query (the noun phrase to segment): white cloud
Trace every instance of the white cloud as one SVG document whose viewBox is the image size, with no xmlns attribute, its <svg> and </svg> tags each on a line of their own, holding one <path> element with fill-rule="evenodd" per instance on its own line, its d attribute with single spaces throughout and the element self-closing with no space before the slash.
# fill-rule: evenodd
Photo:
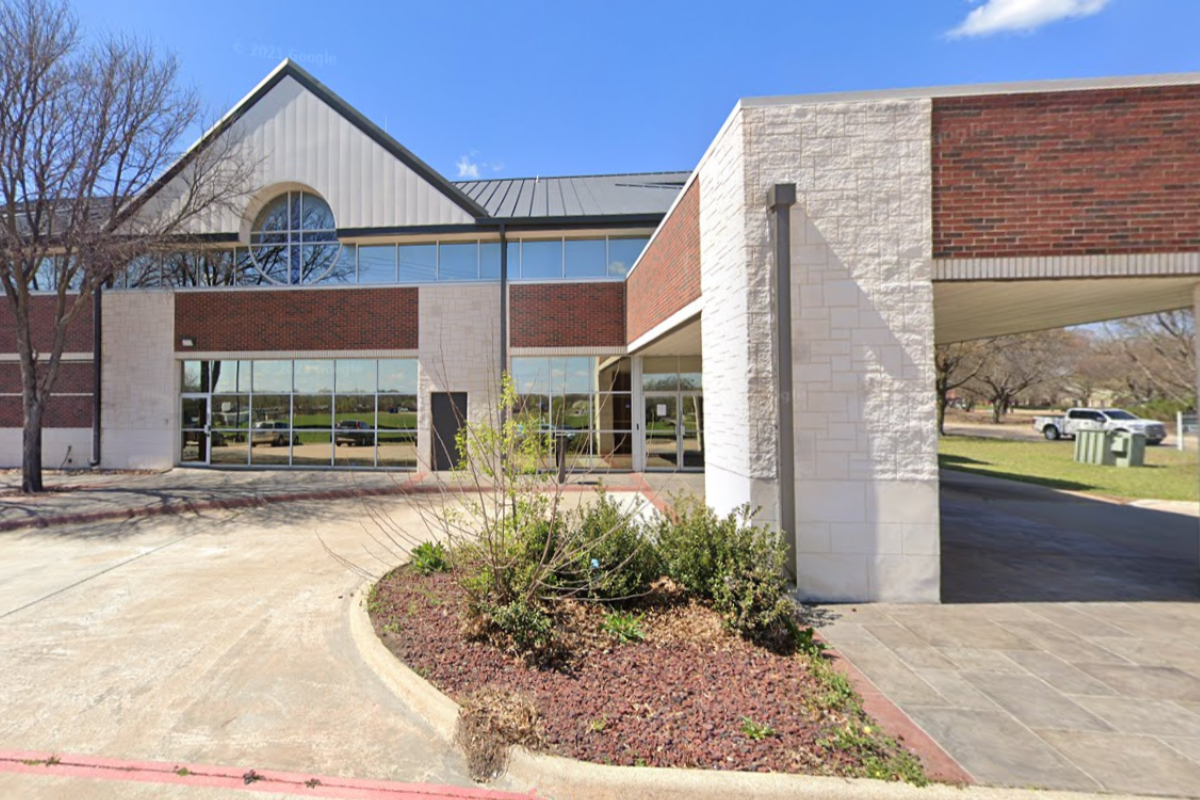
<svg viewBox="0 0 1200 800">
<path fill-rule="evenodd" d="M 1047 24 L 1066 19 L 1087 17 L 1100 13 L 1112 0 L 986 0 L 984 4 L 972 10 L 959 26 L 948 32 L 949 37 L 954 38 L 986 36 L 996 33 L 1009 31 L 1030 32 Z"/>
<path fill-rule="evenodd" d="M 458 178 L 472 179 L 478 179 L 480 176 L 480 171 L 479 164 L 472 161 L 468 155 L 463 155 L 456 161 L 457 175 Z"/>
</svg>

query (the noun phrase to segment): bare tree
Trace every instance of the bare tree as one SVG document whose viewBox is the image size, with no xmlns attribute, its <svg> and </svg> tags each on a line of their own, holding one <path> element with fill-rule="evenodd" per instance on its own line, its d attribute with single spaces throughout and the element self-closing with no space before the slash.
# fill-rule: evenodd
<svg viewBox="0 0 1200 800">
<path fill-rule="evenodd" d="M 993 423 L 999 424 L 1003 415 L 1013 408 L 1021 396 L 1048 380 L 1060 378 L 1068 372 L 1064 361 L 1070 352 L 1076 335 L 1066 330 L 1052 330 L 996 338 L 990 341 L 990 355 L 986 363 L 970 382 L 970 389 L 991 402 Z"/>
<path fill-rule="evenodd" d="M 935 350 L 937 409 L 938 434 L 945 435 L 945 419 L 950 393 L 966 385 L 974 379 L 985 366 L 992 347 L 992 339 L 938 345 Z"/>
<path fill-rule="evenodd" d="M 93 44 L 85 42 L 73 13 L 62 0 L 5 0 L 0 3 L 0 205 L 0 280 L 15 324 L 22 383 L 23 430 L 22 489 L 26 492 L 42 491 L 42 430 L 46 404 L 57 378 L 68 330 L 102 286 L 142 255 L 163 251 L 189 231 L 196 220 L 244 196 L 251 168 L 217 144 L 218 136 L 210 135 L 181 162 L 176 147 L 182 136 L 198 121 L 199 103 L 194 92 L 180 85 L 176 60 L 159 54 L 150 44 L 123 37 L 107 37 Z M 38 320 L 34 292 L 49 292 L 53 298 L 52 320 Z M 160 186 L 167 200 L 146 201 Z"/>
<path fill-rule="evenodd" d="M 1192 407 L 1196 401 L 1195 321 L 1192 311 L 1181 310 L 1119 320 L 1106 326 L 1107 333 L 1119 347 L 1127 363 L 1135 367 L 1137 376 L 1126 376 L 1126 384 L 1132 395 L 1142 403 L 1159 397 L 1165 398 L 1186 407 Z"/>
</svg>

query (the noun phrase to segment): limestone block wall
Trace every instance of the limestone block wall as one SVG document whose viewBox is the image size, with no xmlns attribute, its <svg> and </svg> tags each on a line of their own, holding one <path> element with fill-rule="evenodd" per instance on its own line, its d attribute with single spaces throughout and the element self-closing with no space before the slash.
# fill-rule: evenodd
<svg viewBox="0 0 1200 800">
<path fill-rule="evenodd" d="M 499 361 L 500 341 L 500 297 L 498 284 L 429 285 L 420 287 L 419 310 L 419 380 L 418 446 L 421 469 L 429 469 L 432 452 L 432 418 L 430 394 L 434 392 L 468 392 L 468 417 L 473 420 L 486 419 L 496 406 L 501 373 Z"/>
<path fill-rule="evenodd" d="M 82 468 L 88 466 L 92 445 L 92 433 L 90 428 L 70 428 L 48 427 L 43 429 L 42 438 L 43 467 L 47 469 L 70 468 Z M 0 468 L 20 468 L 23 448 L 23 430 L 19 427 L 0 427 Z"/>
<path fill-rule="evenodd" d="M 175 295 L 170 290 L 107 293 L 103 300 L 102 458 L 101 465 L 108 469 L 170 469 L 176 461 L 179 371 L 174 352 L 174 327 Z"/>
<path fill-rule="evenodd" d="M 801 596 L 828 601 L 938 601 L 940 577 L 937 447 L 934 411 L 930 100 L 912 99 L 865 102 L 750 106 L 743 111 L 746 283 L 748 308 L 744 317 L 751 343 L 748 399 L 751 469 L 766 469 L 776 458 L 772 443 L 774 388 L 765 371 L 770 363 L 771 237 L 764 196 L 773 183 L 796 183 L 797 203 L 792 212 L 792 283 L 798 579 Z"/>
<path fill-rule="evenodd" d="M 775 413 L 769 333 L 769 299 L 762 296 L 770 282 L 765 283 L 760 269 L 755 269 L 747 236 L 747 216 L 758 212 L 746 183 L 746 146 L 743 112 L 738 108 L 726 123 L 697 169 L 697 179 L 703 184 L 699 212 L 702 296 L 716 300 L 705 304 L 702 332 L 706 413 L 705 488 L 707 502 L 721 513 L 748 501 L 761 509 L 759 519 L 767 523 L 778 519 L 778 497 L 776 488 Z"/>
</svg>

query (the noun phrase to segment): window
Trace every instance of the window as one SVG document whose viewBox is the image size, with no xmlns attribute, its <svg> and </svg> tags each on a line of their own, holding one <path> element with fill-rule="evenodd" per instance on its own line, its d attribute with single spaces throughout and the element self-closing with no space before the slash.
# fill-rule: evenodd
<svg viewBox="0 0 1200 800">
<path fill-rule="evenodd" d="M 260 274 L 269 282 L 279 284 L 317 283 L 332 280 L 348 281 L 353 275 L 342 255 L 342 246 L 337 238 L 335 221 L 327 203 L 315 195 L 304 192 L 289 191 L 269 202 L 259 214 L 251 229 L 250 255 Z"/>
<path fill-rule="evenodd" d="M 224 465 L 416 468 L 417 460 L 417 362 L 413 359 L 301 359 L 244 361 L 183 361 L 181 403 L 182 461 Z"/>
<path fill-rule="evenodd" d="M 516 280 L 532 280 L 624 278 L 649 241 L 647 237 L 607 237 L 599 238 L 538 240 L 530 239 L 509 242 L 509 278 Z"/>
<path fill-rule="evenodd" d="M 632 427 L 631 360 L 624 357 L 601 358 L 589 357 L 518 357 L 511 360 L 511 374 L 518 396 L 518 406 L 514 411 L 515 418 L 527 429 L 561 439 L 566 444 L 570 468 L 586 470 L 632 469 Z M 540 466 L 551 469 L 552 453 L 547 453 Z"/>
</svg>

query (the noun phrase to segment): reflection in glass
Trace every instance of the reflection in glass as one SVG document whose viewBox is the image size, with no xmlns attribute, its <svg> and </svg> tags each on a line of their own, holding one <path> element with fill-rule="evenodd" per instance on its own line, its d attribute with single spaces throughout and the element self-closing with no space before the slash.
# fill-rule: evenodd
<svg viewBox="0 0 1200 800">
<path fill-rule="evenodd" d="M 645 248 L 649 240 L 644 237 L 629 238 L 609 238 L 608 243 L 608 260 L 606 274 L 611 277 L 624 277 L 635 264 L 637 259 Z"/>
<path fill-rule="evenodd" d="M 211 448 L 210 463 L 214 464 L 237 465 L 245 465 L 248 461 L 248 438 L 246 430 L 213 430 L 211 437 Z"/>
<path fill-rule="evenodd" d="M 402 283 L 414 283 L 435 281 L 437 277 L 437 246 L 433 244 L 401 245 L 397 248 L 398 252 L 398 280 Z"/>
<path fill-rule="evenodd" d="M 292 464 L 300 466 L 330 466 L 332 462 L 332 434 L 327 430 L 322 432 L 310 431 L 297 431 L 292 448 Z"/>
<path fill-rule="evenodd" d="M 380 359 L 378 370 L 379 391 L 388 393 L 415 394 L 417 390 L 418 367 L 416 359 Z"/>
<path fill-rule="evenodd" d="M 643 382 L 643 389 L 650 391 L 675 391 L 678 387 L 678 359 L 674 357 L 645 357 L 642 362 Z"/>
<path fill-rule="evenodd" d="M 496 242 L 482 242 L 480 246 L 480 257 L 479 278 L 484 279 L 499 279 L 501 267 L 500 262 L 500 244 Z M 512 268 L 512 262 L 510 262 L 510 271 Z M 510 250 L 513 245 L 509 244 Z"/>
<path fill-rule="evenodd" d="M 270 427 L 277 427 L 290 428 L 291 395 L 263 394 L 254 394 L 251 399 L 252 419 L 255 427 L 264 427 L 258 423 L 275 423 Z"/>
<path fill-rule="evenodd" d="M 239 429 L 243 430 L 249 427 L 251 421 L 250 402 L 250 394 L 213 394 L 211 403 L 212 407 L 212 426 L 227 429 Z"/>
<path fill-rule="evenodd" d="M 522 240 L 521 245 L 520 279 L 546 279 L 561 278 L 563 274 L 563 243 L 561 239 L 545 241 Z M 511 278 L 513 270 L 513 263 L 510 259 L 509 268 Z"/>
<path fill-rule="evenodd" d="M 329 360 L 296 360 L 295 365 L 294 390 L 299 393 L 329 393 L 333 391 L 334 377 L 334 362 Z"/>
<path fill-rule="evenodd" d="M 292 427 L 298 432 L 306 430 L 319 429 L 329 431 L 332 427 L 332 395 L 297 395 L 293 397 L 293 410 Z"/>
<path fill-rule="evenodd" d="M 389 430 L 398 430 L 415 431 L 417 427 L 417 398 L 415 394 L 381 394 L 378 398 L 378 419 L 377 426 L 380 431 Z"/>
<path fill-rule="evenodd" d="M 373 393 L 376 389 L 376 360 L 337 360 L 336 365 L 336 390 L 339 394 L 352 393 Z"/>
<path fill-rule="evenodd" d="M 362 284 L 385 283 L 393 283 L 396 279 L 396 249 L 394 245 L 358 247 L 358 283 Z"/>
<path fill-rule="evenodd" d="M 273 360 L 269 361 L 252 361 L 253 377 L 252 391 L 256 393 L 271 392 L 286 393 L 292 391 L 292 362 L 285 360 Z"/>
<path fill-rule="evenodd" d="M 477 242 L 469 243 L 448 243 L 439 245 L 438 266 L 438 280 L 442 281 L 455 280 L 476 280 L 479 276 L 479 246 Z"/>
<path fill-rule="evenodd" d="M 570 278 L 595 277 L 604 277 L 607 271 L 606 254 L 606 241 L 602 239 L 594 240 L 567 240 L 565 244 L 565 277 Z"/>
<path fill-rule="evenodd" d="M 356 444 L 373 444 L 373 434 L 368 435 L 363 432 L 375 430 L 375 395 L 340 395 L 335 398 L 334 426 L 340 429 L 345 427 L 345 431 Z"/>
</svg>

